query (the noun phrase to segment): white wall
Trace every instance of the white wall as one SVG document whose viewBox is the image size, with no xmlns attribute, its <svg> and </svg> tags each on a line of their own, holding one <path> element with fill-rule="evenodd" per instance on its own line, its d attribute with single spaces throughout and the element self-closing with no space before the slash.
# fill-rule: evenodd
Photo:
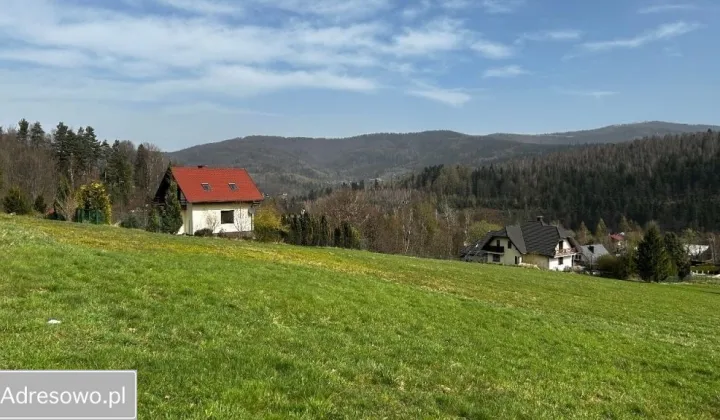
<svg viewBox="0 0 720 420">
<path fill-rule="evenodd" d="M 184 225 L 178 234 L 193 234 L 200 229 L 211 228 L 214 224 L 214 233 L 225 232 L 225 233 L 248 232 L 253 230 L 252 219 L 248 211 L 250 207 L 250 203 L 220 203 L 194 204 L 188 203 L 187 207 L 183 215 Z M 221 211 L 234 211 L 234 223 L 221 224 Z"/>
<path fill-rule="evenodd" d="M 571 269 L 573 265 L 573 257 L 574 256 L 571 255 L 563 257 L 563 262 L 562 266 L 559 262 L 559 258 L 549 258 L 548 269 L 551 270 L 564 271 L 566 268 Z"/>
</svg>

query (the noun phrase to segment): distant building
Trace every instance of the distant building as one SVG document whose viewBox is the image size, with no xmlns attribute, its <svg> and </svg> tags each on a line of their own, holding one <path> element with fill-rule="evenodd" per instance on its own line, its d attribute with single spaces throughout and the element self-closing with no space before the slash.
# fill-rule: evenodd
<svg viewBox="0 0 720 420">
<path fill-rule="evenodd" d="M 463 260 L 508 265 L 517 265 L 526 264 L 535 265 L 541 268 L 560 271 L 572 269 L 575 257 L 578 252 L 579 245 L 567 230 L 560 226 L 549 225 L 544 222 L 542 217 L 538 217 L 537 220 L 525 222 L 519 225 L 510 225 L 498 231 L 490 232 L 482 239 L 462 250 L 460 255 Z"/>
<path fill-rule="evenodd" d="M 591 245 L 580 246 L 579 253 L 575 257 L 575 264 L 587 267 L 591 267 L 598 263 L 597 262 L 599 258 L 605 255 L 609 255 L 608 250 L 601 244 L 591 244 Z"/>
<path fill-rule="evenodd" d="M 197 230 L 212 229 L 214 233 L 241 233 L 253 231 L 254 208 L 262 202 L 264 197 L 246 170 L 239 168 L 210 168 L 201 165 L 194 167 L 172 167 L 168 170 L 155 195 L 155 203 L 162 203 L 169 187 L 171 179 L 175 181 L 178 187 L 178 196 L 183 212 L 183 225 L 177 234 L 194 234 Z"/>
</svg>

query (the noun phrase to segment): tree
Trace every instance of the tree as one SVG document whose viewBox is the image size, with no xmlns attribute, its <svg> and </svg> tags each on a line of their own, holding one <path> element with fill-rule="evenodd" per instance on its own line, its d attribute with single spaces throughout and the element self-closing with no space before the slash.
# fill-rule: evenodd
<svg viewBox="0 0 720 420">
<path fill-rule="evenodd" d="M 468 235 L 468 239 L 471 243 L 479 240 L 486 236 L 489 232 L 494 231 L 500 230 L 501 226 L 494 224 L 488 222 L 484 220 L 473 223 L 469 229 Z"/>
<path fill-rule="evenodd" d="M 147 148 L 142 144 L 140 144 L 137 149 L 134 165 L 134 186 L 146 194 L 149 190 L 149 166 L 150 154 Z"/>
<path fill-rule="evenodd" d="M 630 232 L 632 229 L 630 224 L 624 214 L 623 216 L 622 214 L 621 219 L 619 225 L 620 232 L 622 232 L 626 234 Z"/>
<path fill-rule="evenodd" d="M 45 147 L 46 143 L 46 135 L 44 131 L 40 122 L 35 122 L 32 126 L 30 130 L 30 143 L 32 147 L 36 148 Z"/>
<path fill-rule="evenodd" d="M 133 168 L 132 164 L 127 158 L 127 154 L 120 142 L 116 140 L 113 145 L 110 151 L 110 155 L 108 159 L 105 178 L 108 185 L 113 204 L 128 205 L 134 184 L 133 179 Z"/>
<path fill-rule="evenodd" d="M 606 243 L 608 240 L 608 230 L 606 225 L 603 219 L 601 218 L 600 218 L 596 227 L 595 232 L 595 239 L 602 243 Z"/>
<path fill-rule="evenodd" d="M 256 211 L 253 224 L 255 235 L 258 240 L 270 242 L 279 240 L 281 235 L 284 231 L 283 224 L 279 213 L 274 203 L 269 201 L 263 203 Z"/>
<path fill-rule="evenodd" d="M 43 195 L 38 195 L 35 200 L 33 206 L 36 212 L 37 212 L 44 215 L 46 213 L 47 209 L 47 205 L 44 199 Z"/>
<path fill-rule="evenodd" d="M 27 197 L 22 190 L 16 187 L 12 187 L 3 200 L 3 206 L 6 213 L 13 213 L 19 215 L 27 215 L 33 212 Z"/>
<path fill-rule="evenodd" d="M 75 199 L 69 180 L 66 177 L 62 176 L 59 180 L 55 199 L 53 203 L 53 207 L 56 219 L 63 220 L 71 220 L 73 216 L 77 205 Z"/>
<path fill-rule="evenodd" d="M 325 247 L 330 244 L 330 229 L 328 221 L 326 216 L 322 215 L 320 220 L 319 233 L 318 232 L 319 239 L 318 246 Z"/>
<path fill-rule="evenodd" d="M 164 206 L 161 211 L 160 221 L 161 231 L 164 233 L 173 234 L 177 234 L 183 225 L 182 210 L 178 197 L 178 188 L 176 182 L 172 180 L 165 196 Z"/>
<path fill-rule="evenodd" d="M 110 224 L 112 221 L 112 214 L 110 197 L 104 185 L 99 182 L 93 182 L 89 184 L 81 186 L 77 194 L 78 208 L 91 213 L 89 217 L 94 218 L 94 214 L 98 213 L 102 214 L 104 224 Z"/>
<path fill-rule="evenodd" d="M 582 245 L 585 245 L 591 242 L 591 234 L 589 230 L 585 224 L 582 220 L 580 226 L 577 231 L 576 238 L 578 242 Z"/>
<path fill-rule="evenodd" d="M 20 143 L 24 145 L 28 145 L 29 131 L 29 122 L 24 118 L 19 121 L 18 125 L 17 138 Z"/>
<path fill-rule="evenodd" d="M 643 280 L 651 282 L 662 282 L 672 275 L 673 268 L 671 260 L 667 253 L 664 243 L 657 226 L 653 224 L 647 230 L 643 238 L 638 247 L 636 262 L 638 273 Z"/>
<path fill-rule="evenodd" d="M 674 272 L 682 281 L 690 275 L 690 262 L 688 254 L 680 238 L 674 233 L 670 232 L 665 234 L 664 241 L 665 248 L 673 266 Z"/>
<path fill-rule="evenodd" d="M 160 232 L 161 227 L 161 223 L 159 215 L 157 210 L 155 206 L 151 204 L 148 216 L 148 221 L 145 229 L 149 232 Z"/>
</svg>

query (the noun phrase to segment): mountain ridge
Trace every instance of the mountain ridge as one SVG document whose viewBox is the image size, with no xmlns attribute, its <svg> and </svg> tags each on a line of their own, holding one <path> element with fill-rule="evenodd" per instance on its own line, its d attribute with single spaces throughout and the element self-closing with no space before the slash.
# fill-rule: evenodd
<svg viewBox="0 0 720 420">
<path fill-rule="evenodd" d="M 406 133 L 372 133 L 342 138 L 286 137 L 263 135 L 253 135 L 197 145 L 165 154 L 172 160 L 180 164 L 194 165 L 241 166 L 247 168 L 265 193 L 301 192 L 309 188 L 353 180 L 373 178 L 389 178 L 437 164 L 459 164 L 475 166 L 520 156 L 536 155 L 585 144 L 619 143 L 649 136 L 713 130 L 720 131 L 720 126 L 696 124 L 696 125 L 652 121 L 647 122 L 608 126 L 590 130 L 542 134 L 525 134 L 499 133 L 484 135 L 471 135 L 449 130 L 434 130 Z"/>
</svg>

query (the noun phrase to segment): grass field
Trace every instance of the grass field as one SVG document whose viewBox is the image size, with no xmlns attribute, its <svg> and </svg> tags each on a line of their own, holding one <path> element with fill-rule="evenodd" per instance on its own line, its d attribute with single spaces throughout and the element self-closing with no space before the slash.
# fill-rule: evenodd
<svg viewBox="0 0 720 420">
<path fill-rule="evenodd" d="M 720 285 L 707 284 L 642 284 L 590 278 L 578 275 L 391 256 L 343 250 L 306 248 L 217 239 L 166 236 L 117 228 L 45 221 L 2 215 L 0 221 L 0 367 L 4 369 L 138 369 L 139 419 L 346 418 L 638 418 L 720 418 Z M 61 325 L 47 325 L 50 318 L 61 320 Z"/>
</svg>

